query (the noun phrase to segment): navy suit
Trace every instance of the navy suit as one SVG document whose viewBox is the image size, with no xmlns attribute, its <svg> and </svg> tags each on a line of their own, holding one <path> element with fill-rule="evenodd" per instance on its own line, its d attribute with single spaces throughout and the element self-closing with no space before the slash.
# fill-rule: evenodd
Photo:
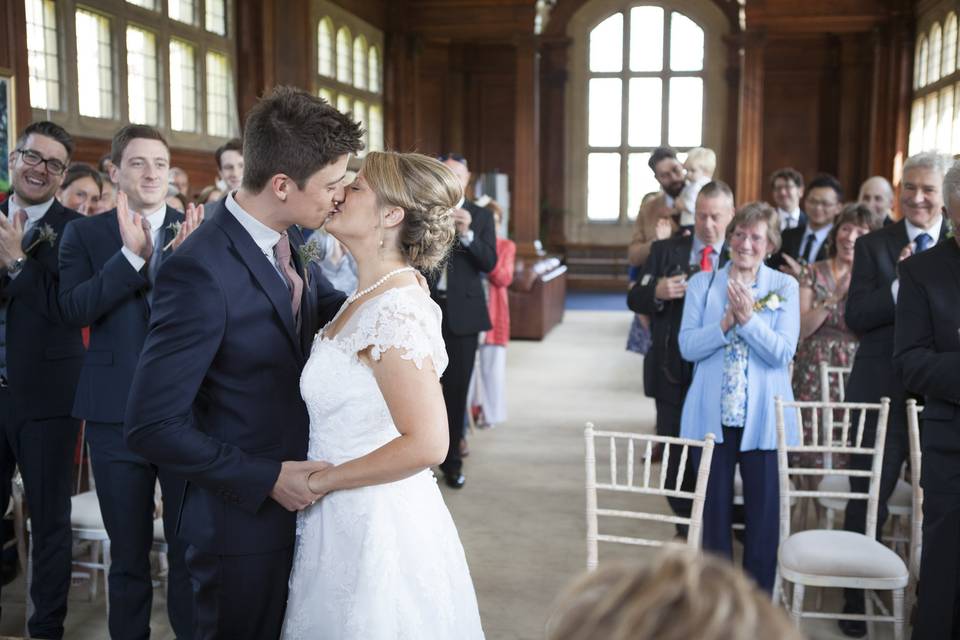
<svg viewBox="0 0 960 640">
<path fill-rule="evenodd" d="M 909 450 L 906 420 L 906 390 L 893 365 L 895 318 L 896 305 L 891 290 L 892 282 L 896 279 L 900 252 L 909 242 L 905 221 L 901 220 L 860 237 L 856 242 L 854 260 L 845 312 L 846 325 L 858 336 L 859 343 L 847 384 L 845 396 L 848 402 L 878 402 L 882 396 L 891 399 L 880 483 L 877 528 L 881 530 L 888 514 L 887 504 Z M 844 526 L 846 530 L 864 532 L 867 501 L 853 500 L 846 506 Z M 863 590 L 846 590 L 847 608 L 858 612 L 863 606 Z M 867 418 L 864 446 L 873 446 L 877 417 L 875 413 Z M 855 455 L 850 462 L 852 468 L 869 469 L 869 459 Z M 852 478 L 851 483 L 855 491 L 867 491 L 867 478 Z M 946 221 L 942 223 L 940 239 L 944 238 L 947 228 Z"/>
<path fill-rule="evenodd" d="M 478 345 L 478 333 L 492 328 L 482 282 L 483 274 L 492 271 L 497 261 L 495 222 L 491 211 L 468 201 L 463 206 L 471 215 L 470 229 L 474 235 L 473 241 L 466 245 L 457 239 L 446 263 L 447 289 L 439 292 L 436 280 L 431 280 L 431 295 L 443 312 L 442 331 L 449 362 L 441 380 L 448 418 L 449 440 L 448 454 L 441 468 L 447 475 L 458 476 L 462 467 L 460 447 L 462 441 L 468 391 Z"/>
<path fill-rule="evenodd" d="M 960 246 L 953 240 L 946 240 L 937 246 L 904 261 L 900 267 L 900 285 L 896 314 L 894 361 L 908 390 L 923 394 L 921 445 L 922 455 L 921 481 L 924 489 L 923 512 L 923 553 L 921 558 L 918 609 L 913 638 L 919 640 L 934 640 L 960 637 L 960 389 L 956 383 L 960 368 Z"/>
<path fill-rule="evenodd" d="M 315 331 L 332 317 L 346 299 L 315 269 L 306 280 L 301 305 L 301 332 L 297 333 L 286 282 L 222 201 L 212 206 L 206 220 L 163 266 L 159 275 L 150 330 L 133 382 L 126 418 L 126 440 L 133 451 L 188 480 L 177 532 L 190 545 L 187 560 L 193 582 L 198 638 L 277 638 L 282 623 L 295 534 L 295 516 L 269 497 L 284 460 L 306 460 L 309 426 L 308 412 L 300 394 L 299 380 Z M 297 250 L 303 239 L 298 229 L 289 229 L 294 265 L 303 274 Z"/>
<path fill-rule="evenodd" d="M 62 636 L 71 573 L 72 541 L 70 518 L 73 458 L 80 423 L 70 414 L 83 354 L 80 328 L 69 324 L 61 312 L 58 300 L 59 278 L 57 251 L 67 223 L 83 217 L 54 200 L 43 216 L 33 226 L 24 239 L 25 249 L 36 243 L 40 228 L 48 226 L 56 235 L 52 242 L 40 241 L 30 250 L 21 272 L 12 280 L 5 272 L 0 276 L 0 305 L 6 306 L 6 340 L 7 384 L 0 386 L 0 503 L 5 509 L 10 497 L 10 481 L 15 468 L 19 465 L 30 510 L 34 572 L 30 595 L 36 608 L 28 624 L 32 637 L 57 638 Z M 4 201 L 0 209 L 6 215 L 9 203 Z"/>
<path fill-rule="evenodd" d="M 780 250 L 767 261 L 767 265 L 773 268 L 778 269 L 786 264 L 783 255 L 786 254 L 798 261 L 802 259 L 801 253 L 804 247 L 802 246 L 807 229 L 807 220 L 805 214 L 803 214 L 797 227 L 784 230 L 781 236 L 782 240 Z M 823 260 L 827 258 L 827 243 L 825 240 L 820 246 L 814 259 L 811 263 L 817 261 Z"/>
<path fill-rule="evenodd" d="M 154 490 L 159 476 L 164 498 L 164 525 L 169 559 L 168 612 L 172 628 L 180 639 L 192 637 L 193 618 L 189 581 L 184 562 L 185 545 L 174 534 L 175 517 L 183 491 L 183 481 L 131 452 L 123 442 L 122 423 L 133 373 L 146 336 L 150 314 L 148 264 L 137 272 L 121 251 L 123 245 L 115 209 L 100 215 L 75 221 L 66 227 L 60 250 L 61 289 L 60 300 L 64 316 L 77 325 L 90 327 L 89 347 L 84 358 L 72 414 L 87 421 L 86 432 L 101 511 L 111 543 L 109 630 L 112 638 L 148 638 L 153 587 L 150 572 L 149 554 L 153 541 Z M 163 245 L 154 248 L 159 252 L 175 236 L 169 225 L 183 220 L 183 215 L 168 206 L 165 212 Z M 172 251 L 163 252 L 160 260 L 166 260 Z"/>
</svg>

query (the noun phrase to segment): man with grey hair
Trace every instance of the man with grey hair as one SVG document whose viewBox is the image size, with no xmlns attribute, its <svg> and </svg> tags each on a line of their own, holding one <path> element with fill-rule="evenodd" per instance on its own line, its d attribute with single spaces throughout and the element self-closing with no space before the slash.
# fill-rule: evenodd
<svg viewBox="0 0 960 640">
<path fill-rule="evenodd" d="M 956 237 L 900 264 L 900 292 L 897 306 L 894 359 L 907 389 L 923 396 L 922 484 L 924 489 L 922 553 L 918 607 L 913 639 L 927 640 L 960 637 L 960 543 L 960 473 L 960 395 L 956 383 L 960 362 L 960 343 L 957 339 L 957 302 L 960 298 L 960 239 Z M 947 213 L 956 229 L 960 222 L 960 162 L 947 171 L 943 187 Z"/>
<path fill-rule="evenodd" d="M 899 291 L 898 265 L 902 260 L 929 249 L 946 235 L 946 226 L 943 219 L 943 182 L 950 158 L 932 151 L 911 156 L 904 165 L 900 203 L 904 219 L 861 237 L 857 242 L 845 314 L 846 324 L 858 335 L 859 343 L 846 391 L 846 401 L 877 403 L 883 396 L 891 399 L 879 493 L 877 531 L 881 530 L 888 513 L 887 504 L 909 450 L 906 422 L 906 391 L 892 364 L 896 305 Z M 865 532 L 866 501 L 851 500 L 846 509 L 844 527 L 848 531 Z M 862 614 L 864 605 L 862 590 L 846 590 L 844 612 Z M 862 621 L 840 620 L 840 627 L 846 635 L 858 637 L 867 633 Z M 864 440 L 865 446 L 872 446 L 875 435 L 876 419 L 876 413 L 868 421 Z M 869 470 L 869 460 L 861 456 L 853 456 L 850 467 Z M 854 491 L 867 491 L 868 478 L 855 478 L 850 480 Z"/>
<path fill-rule="evenodd" d="M 875 215 L 877 220 L 884 226 L 894 223 L 892 212 L 894 197 L 893 187 L 884 176 L 872 176 L 863 182 L 859 191 L 858 201 L 868 207 Z"/>
</svg>

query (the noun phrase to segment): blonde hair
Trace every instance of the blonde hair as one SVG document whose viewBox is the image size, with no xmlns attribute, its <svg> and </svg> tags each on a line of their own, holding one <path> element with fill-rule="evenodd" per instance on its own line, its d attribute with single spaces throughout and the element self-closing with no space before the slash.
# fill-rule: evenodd
<svg viewBox="0 0 960 640">
<path fill-rule="evenodd" d="M 579 578 L 564 594 L 547 627 L 547 640 L 690 640 L 801 640 L 802 636 L 781 611 L 737 569 L 719 558 L 678 547 L 666 548 L 648 565 L 628 564 L 607 566 Z"/>
<path fill-rule="evenodd" d="M 427 271 L 438 269 L 455 240 L 453 210 L 463 197 L 463 188 L 450 169 L 438 161 L 421 153 L 369 152 L 359 170 L 376 196 L 379 207 L 401 207 L 405 214 L 399 238 L 401 252 L 413 267 Z"/>
<path fill-rule="evenodd" d="M 697 147 L 689 151 L 686 160 L 684 164 L 690 167 L 694 167 L 706 173 L 713 174 L 716 168 L 717 160 L 715 152 L 711 149 L 703 147 Z"/>
</svg>

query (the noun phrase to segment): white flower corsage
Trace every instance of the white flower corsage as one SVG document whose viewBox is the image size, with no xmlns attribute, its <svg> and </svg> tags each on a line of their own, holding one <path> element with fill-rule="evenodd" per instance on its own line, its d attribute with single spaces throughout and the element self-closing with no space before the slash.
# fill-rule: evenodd
<svg viewBox="0 0 960 640">
<path fill-rule="evenodd" d="M 775 311 L 782 308 L 786 300 L 782 295 L 776 292 L 770 292 L 765 296 L 754 303 L 754 311 L 759 312 L 765 310 Z"/>
</svg>

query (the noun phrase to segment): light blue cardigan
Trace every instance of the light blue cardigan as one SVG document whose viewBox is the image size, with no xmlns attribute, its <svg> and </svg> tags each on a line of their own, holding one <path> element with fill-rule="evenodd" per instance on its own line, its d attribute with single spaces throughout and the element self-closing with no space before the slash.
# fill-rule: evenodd
<svg viewBox="0 0 960 640">
<path fill-rule="evenodd" d="M 798 282 L 792 277 L 762 265 L 757 274 L 756 300 L 760 300 L 770 292 L 777 292 L 784 301 L 780 309 L 755 311 L 747 325 L 735 327 L 749 347 L 746 417 L 740 450 L 776 450 L 776 416 L 774 398 L 779 395 L 785 402 L 794 400 L 788 369 L 796 350 L 800 330 Z M 728 265 L 713 273 L 701 272 L 691 278 L 686 293 L 678 344 L 683 358 L 694 364 L 693 381 L 687 393 L 682 412 L 681 437 L 703 439 L 707 433 L 715 433 L 718 444 L 723 441 L 721 419 L 721 384 L 723 369 L 724 347 L 729 343 L 733 329 L 725 335 L 719 327 L 727 301 Z M 795 412 L 785 412 L 788 445 L 798 445 Z"/>
</svg>

